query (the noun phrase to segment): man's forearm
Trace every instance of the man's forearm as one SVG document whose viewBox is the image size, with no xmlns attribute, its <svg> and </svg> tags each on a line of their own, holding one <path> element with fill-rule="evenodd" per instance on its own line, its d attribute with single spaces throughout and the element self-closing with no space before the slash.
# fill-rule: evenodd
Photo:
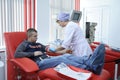
<svg viewBox="0 0 120 80">
<path fill-rule="evenodd" d="M 29 57 L 34 56 L 34 53 L 32 52 L 15 52 L 14 57 L 16 58 L 25 57 Z"/>
</svg>

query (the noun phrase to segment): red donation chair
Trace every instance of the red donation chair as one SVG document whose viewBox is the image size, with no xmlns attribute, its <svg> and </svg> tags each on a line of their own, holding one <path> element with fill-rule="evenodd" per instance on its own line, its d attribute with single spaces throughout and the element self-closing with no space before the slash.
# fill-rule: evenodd
<svg viewBox="0 0 120 80">
<path fill-rule="evenodd" d="M 47 69 L 43 70 L 39 70 L 39 69 L 36 63 L 28 58 L 24 57 L 25 58 L 14 58 L 14 53 L 18 45 L 25 39 L 26 39 L 26 32 L 5 32 L 4 35 L 6 47 L 7 57 L 7 80 L 75 80 L 71 78 L 64 75 L 61 75 L 58 73 L 52 68 Z M 97 75 L 92 73 L 92 75 L 90 79 L 88 80 L 108 80 L 110 79 L 110 75 L 109 72 L 104 69 L 103 69 L 100 75 Z M 83 72 L 88 72 L 90 71 L 79 69 L 81 68 L 77 68 L 73 66 L 68 66 L 72 69 L 76 71 Z"/>
</svg>

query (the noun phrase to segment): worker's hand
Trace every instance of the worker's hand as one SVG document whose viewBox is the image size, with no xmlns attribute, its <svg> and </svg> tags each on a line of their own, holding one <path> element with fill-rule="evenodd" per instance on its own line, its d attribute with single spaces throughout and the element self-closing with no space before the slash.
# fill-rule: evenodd
<svg viewBox="0 0 120 80">
<path fill-rule="evenodd" d="M 68 49 L 67 48 L 65 52 L 68 53 L 70 53 L 71 55 L 72 51 L 73 50 Z"/>
<path fill-rule="evenodd" d="M 38 56 L 44 54 L 40 51 L 35 51 L 34 54 L 34 56 Z"/>
</svg>

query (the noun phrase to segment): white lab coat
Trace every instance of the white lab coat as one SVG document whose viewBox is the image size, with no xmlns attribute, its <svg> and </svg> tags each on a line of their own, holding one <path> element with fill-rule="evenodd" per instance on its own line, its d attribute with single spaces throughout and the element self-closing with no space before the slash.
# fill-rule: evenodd
<svg viewBox="0 0 120 80">
<path fill-rule="evenodd" d="M 78 24 L 75 23 L 71 21 L 69 22 L 68 23 L 65 28 L 65 33 L 64 40 L 62 44 L 62 48 L 63 47 L 67 49 L 72 49 L 73 53 L 72 51 L 72 54 L 79 57 L 85 56 L 88 56 L 93 53 L 92 52 L 92 51 L 89 44 L 88 43 L 81 29 Z"/>
</svg>

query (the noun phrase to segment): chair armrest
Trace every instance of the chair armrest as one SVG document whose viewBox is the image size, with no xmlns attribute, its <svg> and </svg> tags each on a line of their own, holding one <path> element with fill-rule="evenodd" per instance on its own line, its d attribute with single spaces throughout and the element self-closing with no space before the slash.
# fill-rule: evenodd
<svg viewBox="0 0 120 80">
<path fill-rule="evenodd" d="M 117 57 L 119 60 L 120 58 L 120 52 L 115 51 L 111 49 L 107 49 L 106 52 L 106 54 L 110 54 L 109 55 Z"/>
<path fill-rule="evenodd" d="M 26 72 L 30 72 L 28 73 L 33 72 L 40 70 L 39 69 L 39 68 L 35 62 L 28 58 L 15 58 L 10 60 L 14 63 L 16 64 L 14 65 L 18 65 L 16 66 L 20 67 L 20 69 L 24 70 Z"/>
<path fill-rule="evenodd" d="M 116 59 L 117 61 L 117 57 L 107 54 L 105 56 L 105 63 L 111 62 L 115 62 Z"/>
</svg>

